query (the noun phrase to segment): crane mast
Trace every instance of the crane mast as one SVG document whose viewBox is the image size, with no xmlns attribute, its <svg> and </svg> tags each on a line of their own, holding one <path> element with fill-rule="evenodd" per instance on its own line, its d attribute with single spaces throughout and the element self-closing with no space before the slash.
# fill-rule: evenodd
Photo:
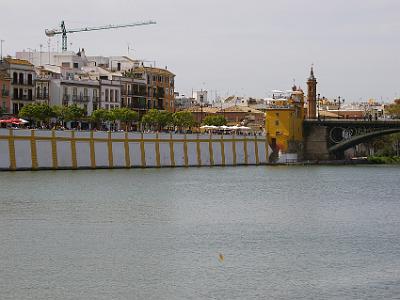
<svg viewBox="0 0 400 300">
<path fill-rule="evenodd" d="M 87 27 L 71 29 L 66 30 L 65 22 L 61 20 L 61 24 L 60 29 L 46 29 L 45 32 L 46 36 L 51 37 L 60 34 L 62 35 L 62 50 L 63 52 L 67 51 L 67 33 L 83 32 L 88 31 L 92 31 L 103 30 L 119 28 L 129 27 L 142 26 L 147 25 L 156 24 L 156 22 L 151 20 L 147 21 L 131 23 L 126 24 L 114 25 L 111 24 L 102 26 L 91 27 Z"/>
</svg>

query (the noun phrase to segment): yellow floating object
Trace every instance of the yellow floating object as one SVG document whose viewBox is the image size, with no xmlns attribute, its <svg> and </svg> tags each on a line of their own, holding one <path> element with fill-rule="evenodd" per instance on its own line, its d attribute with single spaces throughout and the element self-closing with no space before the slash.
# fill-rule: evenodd
<svg viewBox="0 0 400 300">
<path fill-rule="evenodd" d="M 224 255 L 220 253 L 219 256 L 219 261 L 222 262 L 224 261 Z"/>
</svg>

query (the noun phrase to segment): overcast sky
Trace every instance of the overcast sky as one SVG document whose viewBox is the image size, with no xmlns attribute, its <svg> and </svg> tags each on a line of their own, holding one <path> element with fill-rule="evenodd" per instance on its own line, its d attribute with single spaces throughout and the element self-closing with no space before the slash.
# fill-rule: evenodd
<svg viewBox="0 0 400 300">
<path fill-rule="evenodd" d="M 70 0 L 66 1 L 44 0 L 14 0 L 1 1 L 0 38 L 4 40 L 3 54 L 15 55 L 16 51 L 30 48 L 39 50 L 41 44 L 47 50 L 47 39 L 44 33 L 45 28 L 57 28 L 61 20 L 65 20 L 67 28 L 125 23 L 151 19 L 157 20 L 157 25 L 93 32 L 69 34 L 68 41 L 70 49 L 85 48 L 87 55 L 127 55 L 129 43 L 131 57 L 155 61 L 158 67 L 166 67 L 176 74 L 176 87 L 179 92 L 189 94 L 192 89 L 208 89 L 214 96 L 215 90 L 222 96 L 233 94 L 260 97 L 266 97 L 274 89 L 289 89 L 294 81 L 304 89 L 312 62 L 318 82 L 318 92 L 327 97 L 341 96 L 349 102 L 373 98 L 391 101 L 395 96 L 400 97 L 399 73 L 400 67 L 400 0 L 337 0 L 333 1 L 315 0 L 248 0 L 244 1 L 220 0 L 107 0 Z M 59 36 L 52 39 L 52 49 L 62 44 Z"/>
</svg>

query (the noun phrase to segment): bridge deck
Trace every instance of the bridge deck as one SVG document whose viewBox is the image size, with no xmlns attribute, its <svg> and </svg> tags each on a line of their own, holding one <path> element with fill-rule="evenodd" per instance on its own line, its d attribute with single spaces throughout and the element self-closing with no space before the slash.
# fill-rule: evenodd
<svg viewBox="0 0 400 300">
<path fill-rule="evenodd" d="M 325 125 L 330 127 L 335 126 L 358 126 L 377 127 L 375 126 L 382 127 L 391 127 L 389 128 L 397 127 L 395 128 L 400 127 L 400 120 L 376 120 L 368 121 L 370 120 L 350 119 L 329 119 L 325 120 L 311 119 L 305 119 L 304 122 L 305 125 Z"/>
</svg>

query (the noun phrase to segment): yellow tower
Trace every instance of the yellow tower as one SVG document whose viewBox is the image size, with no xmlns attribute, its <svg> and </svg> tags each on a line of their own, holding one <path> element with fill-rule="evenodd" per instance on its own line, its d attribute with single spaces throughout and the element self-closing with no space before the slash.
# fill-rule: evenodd
<svg viewBox="0 0 400 300">
<path fill-rule="evenodd" d="M 316 92 L 317 81 L 315 77 L 314 78 L 313 65 L 311 68 L 310 76 L 308 79 L 307 83 L 308 89 L 307 100 L 308 104 L 307 111 L 307 118 L 310 119 L 315 119 L 316 117 L 316 108 L 317 96 Z"/>
</svg>

